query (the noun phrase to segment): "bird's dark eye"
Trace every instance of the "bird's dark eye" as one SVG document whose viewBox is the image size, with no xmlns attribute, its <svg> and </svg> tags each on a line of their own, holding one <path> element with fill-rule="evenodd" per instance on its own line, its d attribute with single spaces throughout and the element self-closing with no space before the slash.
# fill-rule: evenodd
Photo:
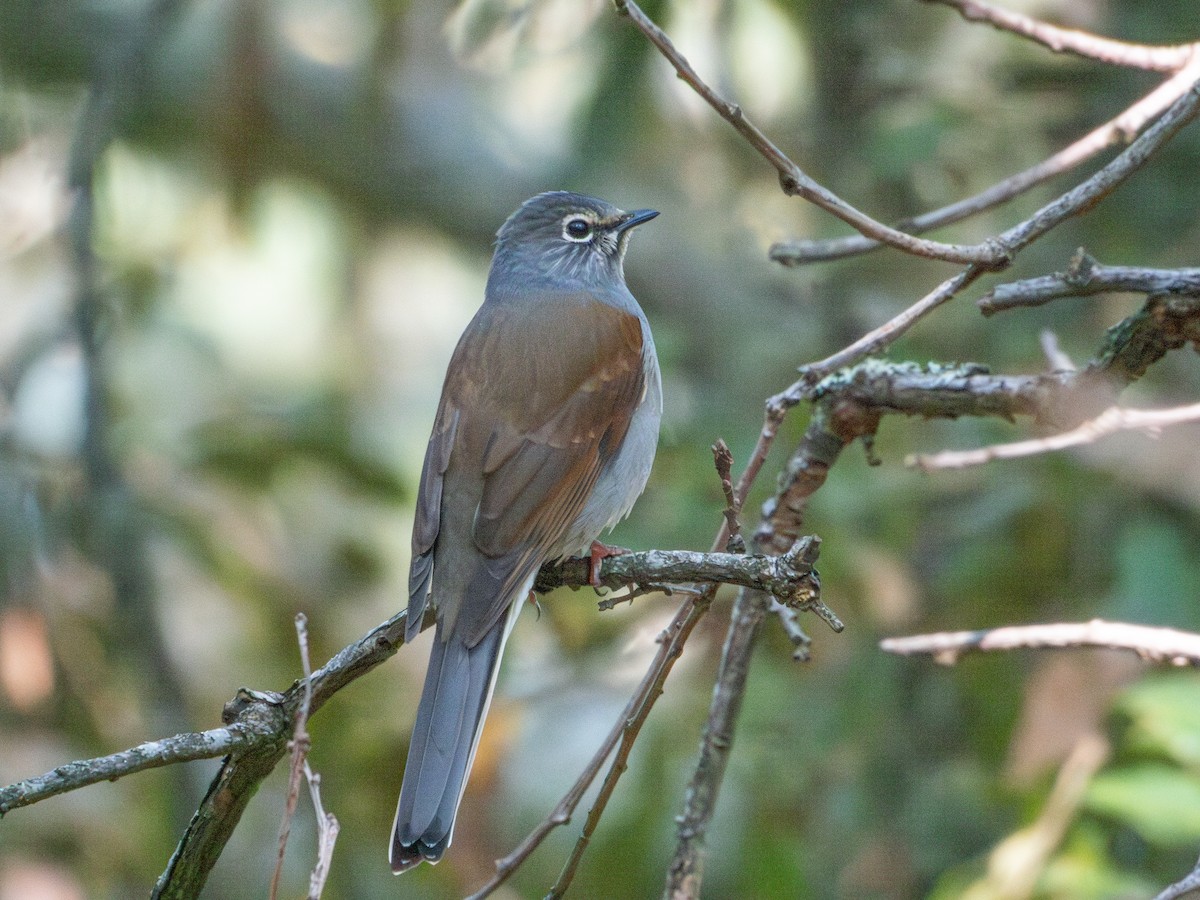
<svg viewBox="0 0 1200 900">
<path fill-rule="evenodd" d="M 592 230 L 592 225 L 587 219 L 581 218 L 570 218 L 565 225 L 565 230 L 568 236 L 574 239 L 580 240 L 588 237 Z"/>
</svg>

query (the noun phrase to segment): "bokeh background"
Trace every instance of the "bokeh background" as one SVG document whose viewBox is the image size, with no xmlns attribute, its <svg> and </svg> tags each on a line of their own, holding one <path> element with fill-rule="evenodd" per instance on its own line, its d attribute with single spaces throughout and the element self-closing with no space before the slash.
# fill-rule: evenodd
<svg viewBox="0 0 1200 900">
<path fill-rule="evenodd" d="M 638 33 L 602 0 L 214 0 L 182 2 L 138 68 L 111 68 L 153 8 L 141 0 L 3 0 L 0 15 L 0 783 L 181 730 L 212 728 L 238 686 L 282 690 L 300 673 L 292 616 L 307 613 L 315 665 L 404 606 L 412 497 L 445 366 L 458 335 L 480 301 L 495 228 L 529 194 L 560 187 L 663 213 L 633 239 L 627 278 L 651 318 L 665 376 L 664 436 L 648 491 L 613 540 L 631 547 L 706 548 L 721 519 L 709 444 L 723 436 L 743 463 L 760 428 L 763 399 L 792 382 L 795 366 L 828 354 L 911 303 L 953 270 L 891 252 L 794 271 L 767 262 L 771 240 L 844 234 L 841 224 L 780 192 L 772 172 L 678 80 Z M 1147 897 L 1189 869 L 1200 846 L 1200 680 L 1103 653 L 988 655 L 949 668 L 882 655 L 878 639 L 903 632 L 1103 617 L 1200 630 L 1200 461 L 1194 427 L 956 474 L 924 476 L 901 465 L 905 454 L 1019 438 L 1024 424 L 887 420 L 879 433 L 876 467 L 847 452 L 811 505 L 808 527 L 822 536 L 825 597 L 849 626 L 837 637 L 813 621 L 815 661 L 800 666 L 774 627 L 761 645 L 711 840 L 704 889 L 709 897 Z M 906 0 L 681 0 L 645 4 L 707 79 L 733 96 L 813 176 L 884 221 L 949 202 L 1042 159 L 1151 89 L 1156 77 L 1054 55 L 930 5 Z M 449 897 L 472 891 L 568 788 L 640 677 L 674 601 L 653 597 L 602 615 L 587 590 L 551 596 L 517 628 L 448 859 L 394 880 L 384 849 L 426 656 L 422 642 L 340 694 L 310 723 L 325 804 L 342 823 L 326 898 Z M 130 898 L 148 893 L 216 766 L 203 762 L 140 774 L 13 812 L 0 823 L 0 899 Z M 575 880 L 576 897 L 635 898 L 658 894 L 709 696 L 731 598 L 723 595 L 676 669 Z M 1007 278 L 1060 270 L 1078 245 L 1110 264 L 1196 265 L 1200 129 L 1190 128 L 1104 205 L 1028 250 Z M 890 351 L 893 359 L 981 362 L 1005 373 L 1042 370 L 1041 329 L 1082 364 L 1138 299 L 1113 295 L 982 319 L 970 302 L 983 287 L 924 322 Z M 115 136 L 94 172 L 99 294 L 82 316 L 69 232 L 69 156 L 89 84 L 116 78 Z M 1197 40 L 1194 5 L 1166 0 L 1010 0 L 1007 6 L 1121 38 L 1157 43 Z M 1087 740 L 1107 761 L 1058 813 L 1033 890 L 1003 895 L 985 875 L 991 851 L 1038 820 L 1060 767 Z M 282 770 L 264 784 L 211 877 L 207 898 L 266 896 L 286 782 Z M 1191 351 L 1171 355 L 1126 395 L 1131 404 L 1194 402 L 1200 373 Z M 541 897 L 577 835 L 583 812 L 526 864 L 500 896 Z M 1068 177 L 938 237 L 971 242 L 1010 224 L 1073 183 Z M 285 896 L 302 896 L 315 852 L 311 810 L 302 798 L 285 870 Z M 749 524 L 806 418 L 802 408 L 789 421 L 746 511 Z M 80 340 L 80 323 L 94 320 L 95 355 Z M 84 403 L 90 378 L 105 402 Z"/>
</svg>

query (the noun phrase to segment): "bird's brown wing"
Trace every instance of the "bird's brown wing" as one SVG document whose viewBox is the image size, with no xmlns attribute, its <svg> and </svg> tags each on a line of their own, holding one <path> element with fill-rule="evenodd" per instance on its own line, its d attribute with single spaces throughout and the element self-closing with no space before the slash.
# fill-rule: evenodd
<svg viewBox="0 0 1200 900">
<path fill-rule="evenodd" d="M 587 502 L 602 468 L 620 446 L 644 390 L 642 331 L 639 318 L 584 294 L 546 294 L 531 302 L 485 304 L 467 329 L 452 359 L 423 472 L 413 539 L 414 559 L 410 588 L 426 589 L 443 519 L 468 510 L 445 510 L 445 504 L 473 505 L 469 536 L 477 555 L 467 589 L 459 596 L 440 596 L 436 571 L 432 573 L 440 616 L 448 626 L 461 621 L 463 639 L 470 647 L 496 622 L 513 599 L 512 594 L 548 556 L 561 550 L 560 542 Z"/>
<path fill-rule="evenodd" d="M 412 551 L 409 579 L 409 603 L 406 620 L 406 641 L 411 641 L 420 631 L 433 573 L 434 554 L 433 549 L 441 528 L 441 510 L 444 481 L 456 437 L 460 414 L 458 409 L 447 403 L 444 391 L 427 449 L 418 490 L 412 539 Z"/>
</svg>

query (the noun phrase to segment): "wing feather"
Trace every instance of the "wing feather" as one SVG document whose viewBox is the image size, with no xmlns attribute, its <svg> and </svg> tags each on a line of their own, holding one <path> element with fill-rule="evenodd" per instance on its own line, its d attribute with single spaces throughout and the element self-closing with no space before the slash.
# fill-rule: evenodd
<svg viewBox="0 0 1200 900">
<path fill-rule="evenodd" d="M 485 304 L 457 350 L 443 395 L 462 411 L 448 471 L 482 474 L 470 535 L 474 545 L 487 562 L 477 568 L 459 608 L 447 612 L 455 619 L 466 612 L 473 629 L 464 637 L 469 647 L 485 634 L 512 601 L 511 592 L 545 561 L 565 551 L 561 544 L 592 493 L 601 470 L 621 445 L 644 387 L 642 326 L 638 317 L 585 294 L 547 294 L 521 305 Z"/>
</svg>

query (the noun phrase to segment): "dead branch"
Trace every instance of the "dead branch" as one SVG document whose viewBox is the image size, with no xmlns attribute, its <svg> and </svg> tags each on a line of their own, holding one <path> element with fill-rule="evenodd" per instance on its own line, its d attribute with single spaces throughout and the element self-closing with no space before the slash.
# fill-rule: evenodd
<svg viewBox="0 0 1200 900">
<path fill-rule="evenodd" d="M 1082 623 L 1060 623 L 1003 627 L 973 631 L 948 632 L 886 639 L 879 644 L 883 651 L 900 655 L 931 655 L 939 663 L 949 665 L 956 664 L 964 653 L 974 651 L 1009 651 L 1019 649 L 1068 649 L 1091 647 L 1132 651 L 1145 660 L 1179 666 L 1200 664 L 1200 635 L 1172 629 L 1098 620 Z"/>
<path fill-rule="evenodd" d="M 1046 159 L 989 187 L 977 194 L 897 223 L 898 230 L 913 234 L 921 234 L 968 218 L 997 207 L 1060 175 L 1072 170 L 1110 147 L 1127 144 L 1200 79 L 1200 52 L 1193 52 L 1185 66 L 1115 117 Z M 768 249 L 769 259 L 790 267 L 857 256 L 880 248 L 885 244 L 859 234 L 824 240 L 793 240 L 777 242 Z"/>
<path fill-rule="evenodd" d="M 984 315 L 992 315 L 998 312 L 1020 307 L 1037 307 L 1059 298 L 1123 292 L 1156 295 L 1164 294 L 1200 297 L 1200 268 L 1160 269 L 1101 265 L 1080 248 L 1064 272 L 999 285 L 981 297 L 977 304 Z"/>
<path fill-rule="evenodd" d="M 1160 410 L 1141 410 L 1110 407 L 1098 416 L 1067 432 L 1039 438 L 965 451 L 944 451 L 934 454 L 910 456 L 905 464 L 927 472 L 950 469 L 961 469 L 1001 459 L 1014 459 L 1089 444 L 1101 438 L 1123 430 L 1140 430 L 1156 435 L 1163 427 L 1200 420 L 1200 403 Z"/>
<path fill-rule="evenodd" d="M 995 6 L 982 0 L 923 0 L 955 8 L 968 21 L 983 22 L 996 28 L 1030 39 L 1058 53 L 1071 53 L 1084 58 L 1121 66 L 1158 71 L 1176 71 L 1191 59 L 1196 49 L 1196 44 L 1165 46 L 1146 45 L 1106 38 L 1087 32 L 1055 26 L 1016 12 Z"/>
<path fill-rule="evenodd" d="M 627 16 L 674 68 L 678 77 L 686 83 L 725 120 L 777 171 L 783 191 L 790 196 L 799 196 L 846 222 L 864 235 L 917 256 L 964 264 L 978 264 L 988 269 L 1005 267 L 1008 261 L 1001 249 L 988 242 L 976 245 L 953 245 L 922 239 L 892 228 L 870 217 L 811 178 L 764 134 L 746 115 L 740 106 L 725 99 L 703 81 L 665 33 L 647 16 L 633 0 L 615 0 L 616 11 Z"/>
</svg>

